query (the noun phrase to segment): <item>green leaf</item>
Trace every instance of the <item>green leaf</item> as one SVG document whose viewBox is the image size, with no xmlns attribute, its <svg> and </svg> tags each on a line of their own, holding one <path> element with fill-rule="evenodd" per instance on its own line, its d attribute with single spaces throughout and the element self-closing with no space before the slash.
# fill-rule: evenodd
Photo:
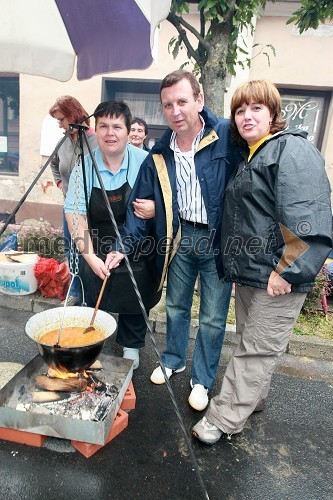
<svg viewBox="0 0 333 500">
<path fill-rule="evenodd" d="M 179 40 L 177 40 L 172 51 L 172 55 L 174 59 L 176 59 L 178 55 L 180 46 L 180 44 Z"/>
<path fill-rule="evenodd" d="M 184 69 L 188 64 L 189 66 L 189 61 L 184 62 L 183 64 L 181 64 L 180 68 L 181 70 Z"/>
</svg>

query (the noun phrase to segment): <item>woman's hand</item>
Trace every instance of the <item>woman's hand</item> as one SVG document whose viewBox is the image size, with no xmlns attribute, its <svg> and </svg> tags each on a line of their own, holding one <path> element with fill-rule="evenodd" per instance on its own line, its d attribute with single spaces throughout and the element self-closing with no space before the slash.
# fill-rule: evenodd
<svg viewBox="0 0 333 500">
<path fill-rule="evenodd" d="M 116 251 L 113 251 L 108 254 L 106 259 L 105 264 L 109 270 L 113 269 L 119 266 L 120 262 L 124 259 L 124 254 L 120 252 Z"/>
<path fill-rule="evenodd" d="M 291 284 L 282 278 L 279 274 L 274 271 L 272 271 L 269 278 L 267 288 L 267 292 L 270 296 L 274 297 L 275 296 L 291 293 Z"/>
<path fill-rule="evenodd" d="M 145 219 L 149 219 L 155 217 L 155 202 L 154 200 L 142 199 L 138 199 L 138 198 L 131 204 L 133 204 L 134 210 L 134 214 L 139 218 Z"/>
<path fill-rule="evenodd" d="M 103 279 L 105 278 L 105 276 L 110 274 L 109 270 L 106 264 L 97 255 L 93 254 L 86 254 L 84 255 L 83 255 L 86 261 L 90 267 L 96 275 Z"/>
</svg>

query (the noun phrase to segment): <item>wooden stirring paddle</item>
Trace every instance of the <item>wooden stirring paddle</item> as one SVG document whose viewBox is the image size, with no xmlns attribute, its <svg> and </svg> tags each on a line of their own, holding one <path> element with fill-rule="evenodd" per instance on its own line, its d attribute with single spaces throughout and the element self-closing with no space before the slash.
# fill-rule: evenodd
<svg viewBox="0 0 333 500">
<path fill-rule="evenodd" d="M 95 330 L 95 328 L 93 325 L 96 315 L 98 309 L 101 301 L 102 297 L 106 284 L 109 275 L 106 275 L 104 279 L 95 307 L 89 326 L 83 331 L 83 334 L 85 334 L 91 331 Z"/>
</svg>

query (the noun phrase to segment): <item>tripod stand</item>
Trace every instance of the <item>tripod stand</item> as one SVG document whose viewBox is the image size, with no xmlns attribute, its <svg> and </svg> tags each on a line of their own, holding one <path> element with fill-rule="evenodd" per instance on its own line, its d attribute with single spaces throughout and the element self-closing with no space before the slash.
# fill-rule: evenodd
<svg viewBox="0 0 333 500">
<path fill-rule="evenodd" d="M 18 211 L 27 198 L 38 181 L 48 166 L 51 162 L 56 156 L 59 150 L 73 129 L 68 129 L 64 135 L 64 136 L 59 142 L 54 150 L 51 155 L 46 162 L 41 168 L 39 172 L 25 193 L 19 201 L 13 210 L 0 230 L 0 236 L 2 235 L 15 216 Z"/>
</svg>

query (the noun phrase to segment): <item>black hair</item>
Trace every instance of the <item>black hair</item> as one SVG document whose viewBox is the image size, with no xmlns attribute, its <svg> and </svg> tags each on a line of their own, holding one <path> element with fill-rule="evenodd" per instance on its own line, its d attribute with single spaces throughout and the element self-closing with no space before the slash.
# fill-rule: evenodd
<svg viewBox="0 0 333 500">
<path fill-rule="evenodd" d="M 148 135 L 148 128 L 147 123 L 143 119 L 136 117 L 134 117 L 131 121 L 131 125 L 137 123 L 142 126 L 144 127 L 145 131 L 145 135 Z"/>
<path fill-rule="evenodd" d="M 128 106 L 125 102 L 121 101 L 106 101 L 99 104 L 96 108 L 94 112 L 95 121 L 97 124 L 97 118 L 102 117 L 108 116 L 113 117 L 113 116 L 117 117 L 122 116 L 124 117 L 125 123 L 128 133 L 130 132 L 130 129 L 132 117 L 130 110 Z"/>
</svg>

